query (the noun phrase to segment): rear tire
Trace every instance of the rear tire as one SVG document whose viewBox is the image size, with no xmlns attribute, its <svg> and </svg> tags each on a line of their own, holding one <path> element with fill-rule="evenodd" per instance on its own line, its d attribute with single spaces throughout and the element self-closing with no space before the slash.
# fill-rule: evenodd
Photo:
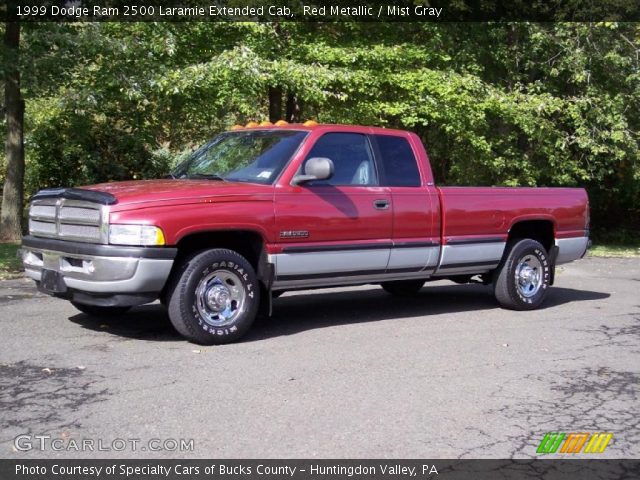
<svg viewBox="0 0 640 480">
<path fill-rule="evenodd" d="M 131 307 L 123 306 L 105 306 L 91 305 L 74 302 L 71 302 L 74 307 L 83 313 L 93 317 L 102 318 L 114 317 L 122 315 L 126 313 Z"/>
<path fill-rule="evenodd" d="M 260 287 L 254 269 L 246 259 L 236 252 L 224 249 L 213 249 L 198 253 L 186 259 L 175 273 L 169 288 L 167 296 L 168 313 L 172 324 L 179 333 L 190 341 L 204 345 L 223 344 L 233 342 L 242 337 L 254 322 L 260 303 Z"/>
<path fill-rule="evenodd" d="M 506 257 L 496 271 L 494 283 L 494 295 L 502 307 L 514 310 L 532 310 L 538 308 L 543 302 L 547 293 L 551 276 L 551 265 L 547 250 L 538 242 L 531 239 L 523 239 L 511 244 Z"/>
<path fill-rule="evenodd" d="M 426 280 L 402 280 L 400 281 L 385 282 L 381 283 L 381 287 L 387 292 L 393 295 L 400 296 L 406 296 L 415 295 L 423 286 Z"/>
</svg>

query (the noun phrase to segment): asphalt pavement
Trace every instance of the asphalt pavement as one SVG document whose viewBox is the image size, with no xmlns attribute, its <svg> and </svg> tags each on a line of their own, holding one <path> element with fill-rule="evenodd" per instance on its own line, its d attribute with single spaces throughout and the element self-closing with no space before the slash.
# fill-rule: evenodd
<svg viewBox="0 0 640 480">
<path fill-rule="evenodd" d="M 242 343 L 204 348 L 185 341 L 172 329 L 164 309 L 158 304 L 136 308 L 120 318 L 98 321 L 78 312 L 68 302 L 38 294 L 30 280 L 0 281 L 0 458 L 510 458 L 533 458 L 545 432 L 611 432 L 614 436 L 604 453 L 588 458 L 640 458 L 640 259 L 587 258 L 561 268 L 543 310 L 516 312 L 499 309 L 487 286 L 429 282 L 415 298 L 395 298 L 374 286 L 287 293 L 275 301 L 274 318 L 259 321 Z"/>
</svg>

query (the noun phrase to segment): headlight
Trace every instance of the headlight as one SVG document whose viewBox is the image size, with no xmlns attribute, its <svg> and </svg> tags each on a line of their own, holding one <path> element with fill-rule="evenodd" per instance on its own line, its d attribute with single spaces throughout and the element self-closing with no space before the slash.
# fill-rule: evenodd
<svg viewBox="0 0 640 480">
<path fill-rule="evenodd" d="M 113 224 L 109 226 L 109 243 L 119 245 L 152 246 L 165 245 L 165 239 L 162 230 L 158 227 L 146 225 L 123 225 Z"/>
</svg>

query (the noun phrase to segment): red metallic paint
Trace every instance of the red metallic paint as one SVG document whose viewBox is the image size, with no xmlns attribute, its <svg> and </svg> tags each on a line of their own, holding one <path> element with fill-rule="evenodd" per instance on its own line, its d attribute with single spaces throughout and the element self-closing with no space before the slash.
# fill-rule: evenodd
<svg viewBox="0 0 640 480">
<path fill-rule="evenodd" d="M 151 180 L 99 184 L 87 188 L 109 192 L 117 197 L 118 203 L 111 207 L 110 222 L 115 223 L 140 223 L 157 225 L 162 228 L 168 245 L 174 245 L 187 235 L 198 232 L 224 230 L 250 230 L 262 235 L 269 253 L 278 253 L 287 245 L 320 245 L 401 241 L 431 241 L 445 244 L 450 241 L 489 238 L 506 238 L 511 227 L 518 222 L 528 220 L 547 220 L 552 223 L 556 238 L 583 236 L 588 226 L 588 199 L 584 189 L 570 188 L 438 187 L 433 186 L 433 177 L 427 153 L 419 138 L 414 133 L 380 128 L 339 125 L 320 125 L 313 127 L 289 125 L 269 128 L 306 130 L 310 133 L 274 185 L 265 185 L 205 180 Z M 298 172 L 303 160 L 318 138 L 328 132 L 398 135 L 408 139 L 417 158 L 421 177 L 421 187 L 315 187 L 292 185 L 291 180 Z M 280 232 L 286 230 L 309 230 L 309 238 L 280 239 Z M 386 199 L 392 203 L 388 210 L 374 209 L 373 200 Z"/>
<path fill-rule="evenodd" d="M 519 222 L 529 220 L 546 220 L 552 223 L 556 238 L 564 238 L 567 232 L 575 232 L 571 236 L 583 236 L 586 225 L 588 210 L 586 192 L 582 189 L 558 188 L 516 188 L 494 187 L 439 187 L 444 211 L 444 235 L 446 240 L 459 239 L 470 239 L 483 236 L 501 237 L 505 238 L 512 226 Z"/>
</svg>

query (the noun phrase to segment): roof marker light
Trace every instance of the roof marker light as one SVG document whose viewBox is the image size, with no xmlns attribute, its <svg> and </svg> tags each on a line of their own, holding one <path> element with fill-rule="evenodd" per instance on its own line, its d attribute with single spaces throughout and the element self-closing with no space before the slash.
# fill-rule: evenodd
<svg viewBox="0 0 640 480">
<path fill-rule="evenodd" d="M 259 126 L 258 125 L 258 123 L 254 121 L 251 121 L 247 123 L 245 127 L 247 128 L 251 128 Z"/>
<path fill-rule="evenodd" d="M 237 124 L 235 125 L 234 125 L 229 129 L 232 130 L 239 130 L 245 128 L 241 125 Z"/>
<path fill-rule="evenodd" d="M 288 125 L 288 122 L 284 120 L 277 120 L 279 121 L 275 122 L 275 126 L 283 126 Z"/>
<path fill-rule="evenodd" d="M 302 124 L 305 126 L 310 127 L 312 127 L 317 126 L 318 124 L 316 121 L 312 120 L 308 120 Z"/>
<path fill-rule="evenodd" d="M 268 121 L 263 121 L 261 122 L 260 122 L 259 126 L 272 126 L 273 124 L 272 122 Z"/>
</svg>

